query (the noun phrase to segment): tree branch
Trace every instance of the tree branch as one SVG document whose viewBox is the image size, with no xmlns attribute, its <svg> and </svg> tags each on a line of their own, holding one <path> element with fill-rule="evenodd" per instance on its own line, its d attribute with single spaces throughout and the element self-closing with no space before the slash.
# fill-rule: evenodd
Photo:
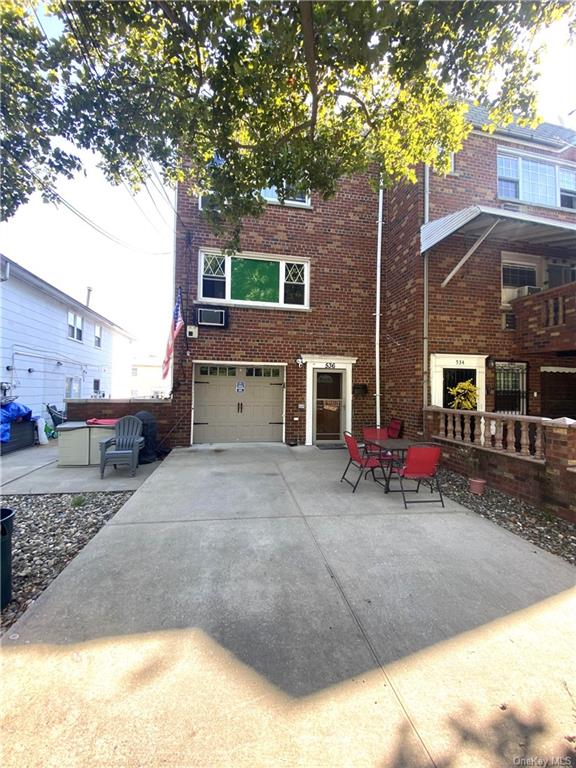
<svg viewBox="0 0 576 768">
<path fill-rule="evenodd" d="M 366 117 L 367 122 L 370 127 L 374 127 L 373 119 L 365 103 L 357 94 L 343 90 L 336 90 L 334 93 L 335 96 L 340 96 L 351 99 L 357 103 L 362 109 Z"/>
<path fill-rule="evenodd" d="M 306 66 L 312 99 L 312 106 L 310 124 L 310 138 L 313 139 L 316 125 L 318 108 L 318 87 L 315 57 L 314 22 L 313 21 L 313 4 L 311 0 L 300 0 L 299 5 L 302 28 Z"/>
</svg>

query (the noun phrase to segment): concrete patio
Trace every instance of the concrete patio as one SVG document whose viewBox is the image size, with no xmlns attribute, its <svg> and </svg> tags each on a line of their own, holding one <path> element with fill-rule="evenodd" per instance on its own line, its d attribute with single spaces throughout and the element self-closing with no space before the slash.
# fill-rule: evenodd
<svg viewBox="0 0 576 768">
<path fill-rule="evenodd" d="M 564 562 L 448 500 L 444 510 L 439 504 L 418 504 L 405 511 L 399 494 L 384 495 L 382 488 L 367 479 L 355 494 L 338 480 L 346 462 L 346 453 L 272 444 L 211 446 L 174 451 L 7 634 L 2 655 L 4 766 L 23 766 L 321 766 L 511 766 L 528 759 L 573 756 L 574 719 L 574 569 Z"/>
</svg>

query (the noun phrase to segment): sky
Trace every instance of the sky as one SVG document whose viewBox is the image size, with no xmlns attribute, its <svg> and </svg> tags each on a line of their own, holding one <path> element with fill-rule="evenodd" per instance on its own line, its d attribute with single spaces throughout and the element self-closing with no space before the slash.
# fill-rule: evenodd
<svg viewBox="0 0 576 768">
<path fill-rule="evenodd" d="M 85 154 L 87 174 L 59 182 L 57 188 L 60 195 L 90 219 L 130 247 L 122 247 L 91 228 L 63 206 L 43 203 L 39 195 L 35 195 L 8 222 L 0 223 L 0 252 L 79 301 L 85 303 L 88 285 L 92 288 L 90 306 L 137 337 L 135 348 L 137 356 L 152 355 L 163 357 L 173 306 L 173 292 L 175 195 L 173 190 L 163 189 L 155 176 L 138 195 L 131 194 L 125 186 L 115 187 L 109 184 L 97 167 L 97 157 Z M 538 83 L 540 113 L 544 120 L 576 129 L 576 47 L 567 45 L 567 26 L 563 23 L 543 34 L 542 41 L 548 46 L 542 60 L 542 74 Z"/>
</svg>

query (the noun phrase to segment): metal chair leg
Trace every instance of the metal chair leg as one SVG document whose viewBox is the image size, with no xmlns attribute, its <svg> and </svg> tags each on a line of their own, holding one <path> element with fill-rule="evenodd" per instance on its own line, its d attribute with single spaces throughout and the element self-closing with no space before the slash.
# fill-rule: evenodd
<svg viewBox="0 0 576 768">
<path fill-rule="evenodd" d="M 436 475 L 436 482 L 438 491 L 440 498 L 441 503 L 443 508 L 445 507 L 439 479 L 438 475 Z"/>
<path fill-rule="evenodd" d="M 352 463 L 352 459 L 350 459 L 342 476 L 340 482 L 341 482 L 344 480 L 351 463 Z"/>
<path fill-rule="evenodd" d="M 403 484 L 403 480 L 402 475 L 399 475 L 401 490 L 402 495 L 405 508 L 406 509 L 408 508 Z"/>
</svg>

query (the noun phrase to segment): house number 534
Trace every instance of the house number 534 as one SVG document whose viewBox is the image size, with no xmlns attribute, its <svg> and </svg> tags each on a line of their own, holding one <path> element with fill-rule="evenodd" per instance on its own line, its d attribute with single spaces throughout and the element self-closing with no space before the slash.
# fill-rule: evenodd
<svg viewBox="0 0 576 768">
<path fill-rule="evenodd" d="M 326 362 L 325 364 L 325 368 L 330 369 L 334 369 L 335 367 L 335 363 L 333 362 Z"/>
</svg>

